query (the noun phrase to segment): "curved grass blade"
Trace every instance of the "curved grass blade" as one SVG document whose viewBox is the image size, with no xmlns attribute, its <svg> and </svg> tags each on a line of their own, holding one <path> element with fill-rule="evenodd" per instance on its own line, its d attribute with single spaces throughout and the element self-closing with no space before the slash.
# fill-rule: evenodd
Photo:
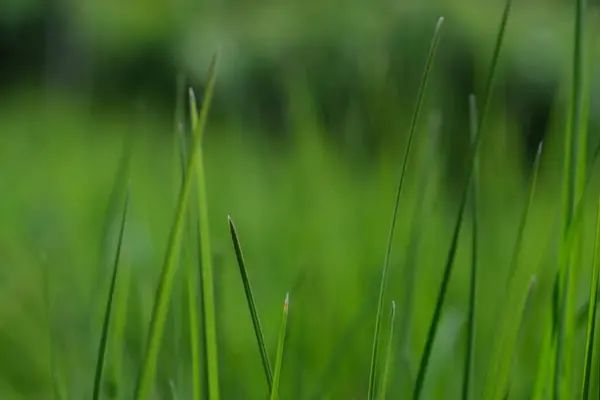
<svg viewBox="0 0 600 400">
<path fill-rule="evenodd" d="M 184 217 L 188 202 L 194 169 L 199 162 L 200 144 L 205 123 L 201 123 L 194 131 L 193 142 L 186 168 L 183 185 L 180 190 L 177 208 L 171 230 L 165 258 L 157 291 L 153 310 L 147 347 L 137 384 L 134 398 L 139 400 L 149 398 L 156 371 L 156 365 L 161 342 L 164 331 L 164 327 L 172 291 L 182 236 Z M 216 75 L 216 56 L 210 65 L 209 80 L 205 93 L 201 114 L 201 121 L 205 121 L 211 101 Z"/>
<path fill-rule="evenodd" d="M 283 314 L 279 333 L 275 366 L 273 378 L 272 388 L 270 394 L 270 400 L 276 400 L 278 397 L 278 392 L 282 366 L 284 347 L 285 340 L 289 306 L 289 293 L 287 293 L 284 301 Z"/>
<path fill-rule="evenodd" d="M 586 129 L 584 120 L 587 114 L 586 108 L 587 104 L 585 83 L 585 54 L 584 45 L 586 0 L 577 0 L 575 14 L 575 29 L 573 63 L 572 90 L 569 113 L 569 122 L 566 133 L 564 189 L 563 239 L 562 246 L 566 246 L 564 239 L 573 224 L 577 203 L 582 197 L 585 178 Z M 573 259 L 577 254 L 577 239 L 571 246 L 562 248 L 566 255 L 566 261 L 560 265 L 559 274 L 560 289 L 559 294 L 560 306 L 557 343 L 555 355 L 555 367 L 553 382 L 553 398 L 569 398 L 571 394 L 572 369 L 568 358 L 572 351 L 573 339 L 572 329 L 574 296 L 573 270 L 576 264 Z M 575 235 L 579 231 L 577 227 Z"/>
<path fill-rule="evenodd" d="M 391 257 L 392 246 L 400 199 L 402 191 L 412 144 L 429 79 L 438 45 L 440 37 L 441 29 L 444 19 L 440 17 L 436 25 L 418 94 L 415 110 L 412 117 L 409 134 L 408 141 L 404 155 L 402 168 L 396 194 L 394 206 L 389 233 L 385 258 L 382 270 L 382 275 L 378 300 L 378 304 L 373 341 L 370 370 L 368 392 L 368 399 L 373 400 L 375 397 L 375 387 L 377 367 L 377 361 L 379 350 L 379 338 L 381 322 L 383 314 L 385 291 L 387 284 L 389 264 Z"/>
<path fill-rule="evenodd" d="M 237 232 L 232 217 L 228 215 L 228 219 L 230 231 L 243 284 L 249 309 L 251 316 L 258 345 L 269 390 L 271 392 L 273 378 L 268 353 L 266 347 L 263 333 L 250 282 L 244 260 Z"/>
<path fill-rule="evenodd" d="M 509 15 L 512 3 L 512 0 L 507 0 L 500 24 L 486 85 L 484 100 L 477 126 L 477 134 L 474 138 L 468 164 L 467 182 L 464 187 L 458 215 L 448 255 L 443 277 L 430 327 L 421 359 L 413 393 L 413 397 L 415 400 L 420 398 L 436 333 L 447 288 L 450 278 L 457 248 L 460 229 L 469 192 L 469 185 L 473 171 L 475 157 L 481 141 L 482 132 L 493 89 L 498 61 L 504 38 Z"/>
<path fill-rule="evenodd" d="M 592 367 L 592 362 L 594 351 L 595 330 L 598 298 L 598 284 L 599 278 L 598 253 L 600 246 L 600 200 L 599 198 L 597 216 L 597 223 L 594 244 L 594 249 L 592 275 L 590 291 L 590 297 L 588 315 L 588 324 L 586 338 L 585 363 L 584 366 L 584 375 L 582 387 L 582 399 L 587 400 L 589 396 Z"/>
<path fill-rule="evenodd" d="M 125 199 L 120 226 L 112 274 L 108 296 L 105 311 L 97 359 L 94 382 L 92 399 L 97 400 L 100 398 L 101 384 L 107 345 L 112 307 L 118 274 L 118 270 L 121 254 L 122 245 L 126 222 L 130 193 L 128 188 Z"/>
<path fill-rule="evenodd" d="M 389 330 L 387 346 L 386 353 L 385 351 L 384 367 L 381 386 L 379 398 L 381 400 L 385 400 L 388 385 L 388 381 L 392 357 L 394 325 L 395 324 L 396 304 L 392 300 L 389 321 Z"/>
<path fill-rule="evenodd" d="M 463 377 L 463 381 L 462 396 L 463 400 L 468 400 L 470 396 L 471 378 L 471 373 L 474 360 L 475 332 L 475 322 L 477 283 L 477 274 L 478 226 L 477 221 L 478 217 L 477 208 L 478 174 L 477 157 L 475 157 L 471 185 L 472 227 L 472 248 L 469 301 L 468 316 L 467 339 L 467 343 L 465 355 L 465 369 Z M 478 120 L 476 99 L 473 93 L 469 98 L 471 140 L 474 141 L 477 133 L 477 118 Z"/>
</svg>

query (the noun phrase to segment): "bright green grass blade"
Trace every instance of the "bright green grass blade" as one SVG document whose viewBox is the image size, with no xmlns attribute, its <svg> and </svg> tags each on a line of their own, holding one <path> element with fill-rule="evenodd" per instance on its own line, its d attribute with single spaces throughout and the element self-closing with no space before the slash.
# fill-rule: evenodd
<svg viewBox="0 0 600 400">
<path fill-rule="evenodd" d="M 228 216 L 230 231 L 242 280 L 251 317 L 261 357 L 266 378 L 269 389 L 271 392 L 272 382 L 272 370 L 269 362 L 269 358 L 265 343 L 264 337 L 250 282 L 244 260 L 237 232 L 232 218 Z"/>
<path fill-rule="evenodd" d="M 278 397 L 278 392 L 279 386 L 282 367 L 283 356 L 286 331 L 288 317 L 289 303 L 289 293 L 287 293 L 284 301 L 283 314 L 279 333 L 277 349 L 275 366 L 273 378 L 272 386 L 270 394 L 270 400 L 276 400 Z"/>
<path fill-rule="evenodd" d="M 190 347 L 192 366 L 192 400 L 200 400 L 201 396 L 201 383 L 200 358 L 200 332 L 198 320 L 199 311 L 197 302 L 199 295 L 197 269 L 194 267 L 189 250 L 186 255 L 188 259 L 186 264 L 187 280 L 188 317 L 189 319 L 189 331 Z"/>
<path fill-rule="evenodd" d="M 511 260 L 507 277 L 506 286 L 504 295 L 506 296 L 507 292 L 512 288 L 514 281 L 523 242 L 526 225 L 528 221 L 528 217 L 531 211 L 537 187 L 537 181 L 540 167 L 543 148 L 543 143 L 540 143 L 537 152 L 536 157 L 534 161 L 532 174 L 530 180 L 529 191 L 525 208 L 521 217 L 518 228 L 517 235 L 511 258 Z"/>
<path fill-rule="evenodd" d="M 586 400 L 589 398 L 591 374 L 592 370 L 592 363 L 594 352 L 595 328 L 597 310 L 599 270 L 598 263 L 598 253 L 600 246 L 600 200 L 599 198 L 597 216 L 597 223 L 594 244 L 594 249 L 592 275 L 590 291 L 590 297 L 588 315 L 588 322 L 586 338 L 586 345 L 584 371 L 584 375 L 582 387 L 582 400 Z"/>
<path fill-rule="evenodd" d="M 516 318 L 515 310 L 524 310 L 526 300 L 530 291 L 529 287 L 520 290 L 517 286 L 518 282 L 517 268 L 524 236 L 525 229 L 535 196 L 543 147 L 540 143 L 534 162 L 532 174 L 530 180 L 528 197 L 520 220 L 516 239 L 511 258 L 507 280 L 502 295 L 502 300 L 499 305 L 503 307 L 499 316 L 496 329 L 499 334 L 492 351 L 491 364 L 487 372 L 484 390 L 486 398 L 499 399 L 506 391 L 510 375 L 510 366 L 517 338 L 521 318 Z"/>
<path fill-rule="evenodd" d="M 566 261 L 560 265 L 559 275 L 560 289 L 559 293 L 560 303 L 557 343 L 555 355 L 555 368 L 553 380 L 553 395 L 555 399 L 569 398 L 572 394 L 572 368 L 570 360 L 573 346 L 573 332 L 574 276 L 574 270 L 578 253 L 577 249 L 578 239 L 572 245 L 567 247 L 564 240 L 573 224 L 577 203 L 582 197 L 585 178 L 586 128 L 584 119 L 587 114 L 585 110 L 586 101 L 585 96 L 585 58 L 584 41 L 586 0 L 577 0 L 575 15 L 575 29 L 573 62 L 572 91 L 569 114 L 569 122 L 565 139 L 565 161 L 564 192 L 563 236 L 562 249 L 566 255 Z M 578 227 L 575 234 L 578 235 Z"/>
<path fill-rule="evenodd" d="M 396 307 L 395 303 L 396 302 L 392 301 L 389 319 L 389 328 L 388 339 L 384 362 L 384 367 L 381 386 L 379 398 L 380 400 L 384 400 L 386 396 L 387 389 L 391 363 L 393 352 L 393 338 L 395 321 Z"/>
<path fill-rule="evenodd" d="M 551 324 L 549 323 L 544 326 L 544 335 L 542 341 L 540 356 L 538 362 L 532 400 L 541 400 L 545 398 L 545 394 L 548 386 L 548 381 L 551 374 L 553 360 L 552 356 L 554 345 L 554 340 L 555 336 Z"/>
<path fill-rule="evenodd" d="M 130 194 L 128 189 L 125 199 L 116 250 L 114 261 L 112 274 L 108 296 L 105 311 L 97 359 L 94 382 L 92 400 L 99 400 L 100 395 L 106 350 L 107 345 L 112 307 L 117 281 L 122 245 L 126 222 Z"/>
<path fill-rule="evenodd" d="M 374 400 L 375 396 L 375 387 L 377 367 L 377 361 L 379 350 L 379 339 L 381 322 L 383 314 L 385 291 L 387 284 L 389 266 L 391 255 L 393 240 L 399 205 L 414 135 L 428 84 L 430 75 L 432 68 L 440 37 L 441 29 L 444 20 L 442 16 L 438 20 L 432 40 L 421 83 L 418 94 L 415 110 L 411 122 L 407 146 L 404 155 L 402 168 L 396 194 L 394 206 L 384 262 L 382 270 L 382 275 L 378 300 L 378 304 L 373 341 L 370 370 L 368 392 L 368 400 Z"/>
<path fill-rule="evenodd" d="M 184 239 L 184 258 L 186 277 L 185 297 L 188 314 L 189 336 L 188 334 L 191 357 L 192 391 L 192 400 L 200 400 L 202 394 L 201 390 L 200 347 L 200 331 L 198 319 L 199 312 L 198 301 L 200 297 L 198 284 L 199 278 L 195 261 L 192 255 L 193 243 L 193 229 L 198 222 L 197 217 L 194 211 L 196 209 L 188 204 L 188 217 L 187 234 Z M 184 127 L 183 126 L 183 101 L 177 100 L 177 107 L 176 118 L 180 119 L 176 126 L 176 136 L 178 137 L 179 149 L 182 173 L 181 176 L 183 182 L 185 178 L 185 167 L 187 164 L 189 151 Z M 197 128 L 197 119 L 195 98 L 191 95 L 190 100 L 192 131 Z M 182 89 L 184 82 L 184 77 L 179 77 L 178 86 Z M 177 334 L 175 339 L 180 340 Z M 178 94 L 184 91 L 178 90 Z"/>
<path fill-rule="evenodd" d="M 468 163 L 467 181 L 464 187 L 458 214 L 440 288 L 438 292 L 438 297 L 421 359 L 413 392 L 413 397 L 415 400 L 420 398 L 422 391 L 434 341 L 445 297 L 451 274 L 458 243 L 460 229 L 469 192 L 470 182 L 474 167 L 475 156 L 481 141 L 483 127 L 492 94 L 500 51 L 504 40 L 505 32 L 511 7 L 512 0 L 508 0 L 503 13 L 496 41 L 486 85 L 484 100 L 482 108 L 477 125 L 477 134 L 474 139 Z"/>
<path fill-rule="evenodd" d="M 171 230 L 166 254 L 156 295 L 151 321 L 147 347 L 137 384 L 134 398 L 139 400 L 146 399 L 150 396 L 156 371 L 156 366 L 172 291 L 184 224 L 184 217 L 187 206 L 195 164 L 199 163 L 200 145 L 204 124 L 199 124 L 194 132 L 193 142 L 186 168 L 186 172 L 180 192 L 175 215 Z M 210 104 L 216 76 L 216 56 L 211 65 L 208 84 L 205 93 L 201 114 L 205 120 Z"/>
<path fill-rule="evenodd" d="M 465 355 L 465 369 L 463 379 L 462 396 L 463 400 L 468 400 L 470 396 L 471 384 L 471 373 L 474 360 L 475 332 L 476 292 L 477 294 L 477 274 L 478 226 L 477 221 L 478 217 L 477 208 L 478 175 L 477 156 L 474 161 L 473 174 L 471 184 L 472 228 L 472 248 L 469 301 L 467 331 L 467 343 Z M 477 132 L 477 122 L 478 118 L 476 100 L 475 96 L 471 95 L 469 99 L 471 139 L 474 142 Z"/>
<path fill-rule="evenodd" d="M 195 98 L 193 93 L 190 89 L 190 96 L 194 131 L 195 133 L 193 152 L 197 153 L 196 171 L 198 196 L 199 242 L 201 265 L 201 276 L 203 300 L 203 322 L 206 356 L 209 400 L 219 400 L 218 360 L 216 326 L 213 273 L 209 229 L 207 197 L 203 158 L 203 153 L 201 149 L 201 139 L 207 120 L 208 108 L 203 105 L 197 118 L 195 114 Z M 215 56 L 211 66 L 210 81 L 207 87 L 203 104 L 212 96 L 217 59 Z"/>
</svg>

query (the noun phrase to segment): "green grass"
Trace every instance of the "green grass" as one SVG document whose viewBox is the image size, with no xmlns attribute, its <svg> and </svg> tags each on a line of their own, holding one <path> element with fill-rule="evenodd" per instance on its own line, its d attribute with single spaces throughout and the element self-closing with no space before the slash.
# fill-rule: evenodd
<svg viewBox="0 0 600 400">
<path fill-rule="evenodd" d="M 105 281 L 95 267 L 92 227 L 105 224 L 99 254 L 109 249 L 115 207 L 97 207 L 93 219 L 88 208 L 112 187 L 112 170 L 104 171 L 107 163 L 116 161 L 118 178 L 114 188 L 121 188 L 124 161 L 114 160 L 122 141 L 112 138 L 91 139 L 72 132 L 62 143 L 29 141 L 21 136 L 0 139 L 1 169 L 21 171 L 20 179 L 0 181 L 6 188 L 0 211 L 0 253 L 3 262 L 0 316 L 0 398 L 85 398 L 93 388 L 92 398 L 186 398 L 265 398 L 265 380 L 271 398 L 360 398 L 366 391 L 369 398 L 521 398 L 598 399 L 593 379 L 599 365 L 595 346 L 598 280 L 598 219 L 593 247 L 585 233 L 588 228 L 584 196 L 592 185 L 591 172 L 583 175 L 586 109 L 581 1 L 579 5 L 572 99 L 566 151 L 551 134 L 544 142 L 544 164 L 540 145 L 528 182 L 521 185 L 521 173 L 509 169 L 509 161 L 519 160 L 511 141 L 512 121 L 498 122 L 504 116 L 491 113 L 492 91 L 511 3 L 503 13 L 479 114 L 471 98 L 471 143 L 468 180 L 461 183 L 458 210 L 443 198 L 445 165 L 418 147 L 435 148 L 438 142 L 422 132 L 420 117 L 436 115 L 424 99 L 440 34 L 441 19 L 435 31 L 409 127 L 399 183 L 391 174 L 400 157 L 382 157 L 381 165 L 347 158 L 315 131 L 322 128 L 310 123 L 311 98 L 307 96 L 301 126 L 294 126 L 294 146 L 285 148 L 243 135 L 221 135 L 232 127 L 213 123 L 204 137 L 216 76 L 216 58 L 211 65 L 199 114 L 190 91 L 191 144 L 181 135 L 178 154 L 172 154 L 172 140 L 139 135 L 131 165 L 133 195 L 127 216 L 127 250 L 119 264 L 125 211 L 117 238 L 117 254 L 111 273 L 97 349 L 95 335 L 86 336 L 89 293 Z M 559 215 L 564 225 L 555 251 L 547 242 L 556 205 L 557 160 L 565 161 L 565 210 Z M 38 248 L 50 249 L 43 293 L 29 286 L 31 266 L 38 266 Z M 588 297 L 586 342 L 575 328 L 574 309 Z M 39 205 L 32 192 L 57 219 L 29 222 L 18 219 Z M 37 325 L 36 313 L 52 304 L 52 335 Z M 285 299 L 282 318 L 278 297 L 282 287 L 292 287 L 295 311 L 289 316 L 289 294 Z M 26 143 L 30 147 L 31 167 L 10 156 Z M 248 232 L 244 237 L 244 255 L 233 221 L 223 222 L 231 212 Z M 557 263 L 561 267 L 556 302 L 549 301 Z M 383 228 L 390 224 L 387 205 L 395 192 L 394 210 L 388 237 Z M 403 301 L 392 304 L 387 320 L 383 314 L 388 294 Z M 387 246 L 382 270 L 375 269 L 382 244 Z M 157 254 L 165 255 L 159 279 L 155 279 Z M 395 263 L 390 253 L 399 246 L 403 261 Z M 49 178 L 67 173 L 72 182 L 62 183 Z M 371 305 L 378 301 L 373 336 Z M 591 257 L 591 273 L 577 276 Z M 183 101 L 180 97 L 176 121 L 182 122 Z M 252 261 L 252 286 L 244 257 Z M 184 176 L 170 173 L 180 161 Z M 269 348 L 276 349 L 274 361 L 269 359 Z M 172 205 L 173 186 L 180 192 Z M 32 189 L 22 182 L 37 182 Z M 581 372 L 581 386 L 574 384 Z M 257 300 L 263 307 L 259 318 Z"/>
<path fill-rule="evenodd" d="M 374 400 L 376 393 L 376 386 L 377 366 L 379 350 L 379 341 L 380 329 L 383 312 L 383 304 L 387 285 L 388 273 L 392 250 L 394 235 L 397 219 L 399 206 L 409 158 L 414 136 L 419 118 L 430 76 L 440 37 L 441 29 L 444 20 L 441 16 L 436 25 L 427 60 L 425 66 L 423 77 L 420 85 L 414 113 L 411 122 L 410 129 L 398 185 L 396 193 L 394 205 L 383 267 L 379 293 L 372 352 L 369 378 L 368 399 Z"/>
</svg>

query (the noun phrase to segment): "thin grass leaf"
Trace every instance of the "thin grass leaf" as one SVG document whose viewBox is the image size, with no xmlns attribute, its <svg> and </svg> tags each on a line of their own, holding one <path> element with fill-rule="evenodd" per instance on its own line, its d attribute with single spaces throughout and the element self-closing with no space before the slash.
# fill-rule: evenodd
<svg viewBox="0 0 600 400">
<path fill-rule="evenodd" d="M 402 278 L 403 282 L 403 299 L 400 303 L 398 345 L 396 360 L 400 368 L 396 368 L 401 379 L 396 379 L 394 387 L 397 393 L 405 394 L 411 391 L 416 371 L 413 371 L 411 360 L 412 346 L 410 340 L 411 325 L 413 320 L 417 270 L 419 265 L 418 258 L 419 245 L 426 230 L 425 225 L 427 213 L 427 195 L 429 184 L 435 173 L 436 160 L 439 153 L 437 147 L 439 143 L 440 127 L 441 120 L 437 118 L 430 118 L 429 136 L 422 160 L 420 170 L 422 171 L 419 190 L 416 196 L 416 205 L 413 215 L 408 242 L 405 253 L 405 261 L 406 269 L 405 274 Z"/>
<path fill-rule="evenodd" d="M 134 398 L 140 400 L 148 398 L 150 394 L 155 376 L 157 360 L 164 329 L 169 303 L 171 297 L 181 242 L 184 222 L 184 217 L 187 207 L 195 164 L 199 163 L 200 146 L 204 125 L 199 123 L 194 132 L 193 142 L 186 168 L 186 172 L 177 203 L 177 208 L 169 237 L 169 241 L 154 304 L 147 347 L 137 384 Z M 205 120 L 210 104 L 216 76 L 216 56 L 210 67 L 208 84 L 206 88 L 201 114 Z"/>
<path fill-rule="evenodd" d="M 198 301 L 200 297 L 198 284 L 199 278 L 195 261 L 192 255 L 193 241 L 193 229 L 198 222 L 193 207 L 188 203 L 188 222 L 185 240 L 184 258 L 186 275 L 185 300 L 188 313 L 188 319 L 189 331 L 188 335 L 191 357 L 192 395 L 192 400 L 200 400 L 202 394 L 201 390 L 200 345 L 200 331 L 198 319 L 199 312 Z M 187 164 L 189 151 L 183 120 L 183 104 L 182 97 L 178 95 L 183 92 L 184 78 L 180 76 L 178 83 L 179 87 L 178 94 L 176 117 L 180 119 L 179 123 L 176 123 L 176 135 L 178 139 L 180 156 L 182 185 L 185 178 L 185 168 Z M 192 124 L 191 128 L 193 132 L 197 128 L 196 105 L 193 97 L 191 106 L 190 104 Z M 180 337 L 176 335 L 176 341 Z M 176 389 L 173 383 L 173 390 Z"/>
<path fill-rule="evenodd" d="M 205 358 L 207 375 L 209 400 L 219 400 L 218 359 L 213 275 L 210 240 L 206 186 L 201 138 L 207 121 L 208 113 L 208 107 L 202 107 L 200 113 L 196 116 L 195 98 L 193 90 L 190 90 L 190 99 L 192 115 L 192 124 L 195 134 L 193 151 L 197 152 L 196 172 L 198 196 L 197 200 L 199 224 L 199 241 L 202 290 L 203 298 L 203 322 L 206 354 Z M 212 97 L 217 58 L 215 57 L 211 66 L 210 80 L 205 93 L 203 105 Z"/>
<path fill-rule="evenodd" d="M 270 400 L 276 400 L 278 397 L 278 393 L 282 366 L 284 347 L 285 340 L 289 306 L 289 293 L 287 293 L 284 301 L 283 314 L 279 332 L 277 349 L 275 366 L 273 378 L 272 388 L 270 394 Z"/>
<path fill-rule="evenodd" d="M 582 388 L 582 400 L 587 400 L 589 397 L 592 368 L 592 363 L 594 352 L 595 329 L 598 299 L 598 283 L 599 277 L 598 254 L 600 247 L 600 198 L 599 198 L 597 214 L 597 223 L 594 244 L 594 249 L 592 275 L 590 291 L 590 297 L 588 315 L 588 322 L 586 338 L 586 346 L 585 355 L 584 374 Z"/>
<path fill-rule="evenodd" d="M 452 239 L 436 304 L 425 345 L 422 355 L 413 392 L 413 397 L 415 400 L 419 399 L 421 395 L 437 329 L 441 315 L 441 312 L 450 278 L 458 244 L 460 229 L 469 192 L 470 182 L 474 167 L 475 157 L 481 141 L 484 124 L 493 90 L 498 61 L 504 38 L 509 15 L 512 3 L 512 0 L 507 0 L 500 24 L 498 33 L 487 79 L 483 105 L 477 125 L 477 134 L 474 139 L 469 157 L 468 166 L 467 181 L 463 189 L 462 197 Z"/>
<path fill-rule="evenodd" d="M 242 280 L 249 309 L 253 324 L 255 334 L 261 357 L 269 391 L 271 391 L 273 378 L 268 353 L 266 347 L 263 333 L 250 282 L 237 232 L 232 217 L 228 215 L 228 219 L 230 231 Z"/>
<path fill-rule="evenodd" d="M 467 331 L 467 343 L 465 355 L 465 369 L 463 379 L 462 396 L 463 400 L 468 400 L 470 396 L 471 382 L 471 372 L 474 361 L 475 333 L 476 298 L 477 288 L 477 277 L 478 223 L 477 225 L 478 215 L 477 210 L 478 175 L 477 156 L 475 156 L 471 186 L 472 226 L 472 248 L 469 301 Z M 469 98 L 471 140 L 474 141 L 477 134 L 477 123 L 478 117 L 476 99 L 473 93 Z"/>
<path fill-rule="evenodd" d="M 128 306 L 131 277 L 131 267 L 126 256 L 124 261 L 119 269 L 120 280 L 119 278 L 115 296 L 115 305 L 113 331 L 112 357 L 111 380 L 112 388 L 117 399 L 122 398 L 122 393 L 123 353 L 125 331 L 128 313 Z"/>
<path fill-rule="evenodd" d="M 387 388 L 393 351 L 393 339 L 395 320 L 396 309 L 396 305 L 394 301 L 392 301 L 389 319 L 389 329 L 387 347 L 385 354 L 384 367 L 381 386 L 379 398 L 380 400 L 384 400 L 386 397 Z"/>
<path fill-rule="evenodd" d="M 548 388 L 548 383 L 552 370 L 553 359 L 552 355 L 554 351 L 555 335 L 553 330 L 551 324 L 546 324 L 543 331 L 544 335 L 542 341 L 541 350 L 536 372 L 536 377 L 532 396 L 532 400 L 541 400 L 546 398 L 546 392 Z"/>
<path fill-rule="evenodd" d="M 110 285 L 105 311 L 97 359 L 92 398 L 94 400 L 98 400 L 100 397 L 101 385 L 107 346 L 112 307 L 117 280 L 123 240 L 127 216 L 130 194 L 128 189 L 125 199 L 120 226 Z"/>
<path fill-rule="evenodd" d="M 585 57 L 584 42 L 586 0 L 577 0 L 575 14 L 575 29 L 573 63 L 572 90 L 569 113 L 569 122 L 566 135 L 565 158 L 563 227 L 563 251 L 567 254 L 566 261 L 560 265 L 559 275 L 560 283 L 560 307 L 557 342 L 555 357 L 555 367 L 553 382 L 553 398 L 570 398 L 571 392 L 572 370 L 568 356 L 572 351 L 572 330 L 574 295 L 574 274 L 575 262 L 573 258 L 577 256 L 576 239 L 572 246 L 566 247 L 564 239 L 572 226 L 576 209 L 576 205 L 583 195 L 585 176 L 586 135 L 585 118 L 587 114 L 586 107 Z"/>
<path fill-rule="evenodd" d="M 502 295 L 502 300 L 498 304 L 504 307 L 499 316 L 496 329 L 500 333 L 497 340 L 494 344 L 490 366 L 487 372 L 484 393 L 492 399 L 498 398 L 504 394 L 507 389 L 510 372 L 510 366 L 518 333 L 519 319 L 515 317 L 515 310 L 520 310 L 524 307 L 530 288 L 524 288 L 524 292 L 517 288 L 518 281 L 517 268 L 520 257 L 525 231 L 535 196 L 542 154 L 543 144 L 540 143 L 534 162 L 532 174 L 530 180 L 529 191 L 525 207 L 521 216 L 509 267 L 508 277 Z"/>
<path fill-rule="evenodd" d="M 420 86 L 414 113 L 411 122 L 408 140 L 404 155 L 402 168 L 395 198 L 394 206 L 388 238 L 386 252 L 382 270 L 382 275 L 378 300 L 378 304 L 373 341 L 370 370 L 368 392 L 368 400 L 374 400 L 376 388 L 375 387 L 377 368 L 377 361 L 379 350 L 379 339 L 381 323 L 383 314 L 385 291 L 387 284 L 389 266 L 391 255 L 393 240 L 399 205 L 409 159 L 412 144 L 424 99 L 440 37 L 441 29 L 444 20 L 441 16 L 438 20 L 434 33 Z"/>
<path fill-rule="evenodd" d="M 455 256 L 458 246 L 458 240 L 466 203 L 468 191 L 465 191 L 460 205 L 457 222 L 455 225 L 449 252 L 444 270 L 444 273 L 438 295 L 434 312 L 426 340 L 425 347 L 422 354 L 418 372 L 413 392 L 413 397 L 415 400 L 420 399 L 427 370 L 439 322 L 441 317 L 441 313 L 447 289 L 450 279 Z"/>
</svg>

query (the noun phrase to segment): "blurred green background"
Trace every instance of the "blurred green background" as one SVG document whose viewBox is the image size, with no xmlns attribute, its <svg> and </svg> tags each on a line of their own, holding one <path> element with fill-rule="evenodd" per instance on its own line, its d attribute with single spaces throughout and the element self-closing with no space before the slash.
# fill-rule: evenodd
<svg viewBox="0 0 600 400">
<path fill-rule="evenodd" d="M 457 212 L 458 195 L 464 184 L 469 141 L 468 94 L 481 94 L 503 5 L 502 1 L 450 0 L 243 1 L 141 0 L 1 0 L 0 5 L 0 319 L 0 398 L 53 399 L 52 370 L 71 398 L 89 398 L 113 248 L 119 218 L 104 230 L 110 195 L 127 138 L 134 136 L 131 185 L 132 203 L 125 239 L 125 260 L 132 270 L 122 375 L 125 386 L 115 388 L 108 376 L 105 392 L 126 399 L 133 388 L 145 344 L 150 312 L 176 200 L 179 165 L 173 126 L 177 75 L 186 75 L 186 84 L 202 90 L 210 58 L 217 48 L 221 52 L 217 89 L 205 142 L 214 262 L 222 394 L 225 399 L 265 398 L 267 390 L 228 230 L 226 215 L 232 214 L 239 232 L 270 352 L 274 355 L 282 301 L 287 290 L 291 293 L 289 333 L 283 368 L 281 399 L 363 399 L 366 393 L 378 287 L 395 190 L 419 82 L 436 19 L 443 14 L 445 25 L 401 204 L 386 304 L 395 299 L 399 307 L 390 397 L 402 399 L 410 392 L 432 314 Z M 514 364 L 511 398 L 527 398 L 534 378 L 543 321 L 548 317 L 556 261 L 564 140 L 572 50 L 573 0 L 515 1 L 480 155 L 480 281 L 474 390 L 481 389 L 491 350 L 499 302 L 525 202 L 533 160 L 540 142 L 544 141 L 539 184 L 518 267 L 521 287 L 537 276 Z M 460 247 L 426 383 L 426 398 L 459 398 L 464 347 L 471 240 L 469 216 L 462 230 Z M 172 320 L 163 344 L 155 399 L 190 398 L 189 353 L 184 329 Z M 600 91 L 597 41 L 590 40 L 590 155 L 599 143 Z M 581 323 L 578 338 L 584 338 L 594 206 L 586 210 L 585 255 L 579 268 Z M 598 3 L 589 1 L 590 37 L 597 38 Z M 595 205 L 596 181 L 593 171 L 588 201 Z M 183 307 L 181 298 L 174 297 L 173 308 Z"/>
</svg>

